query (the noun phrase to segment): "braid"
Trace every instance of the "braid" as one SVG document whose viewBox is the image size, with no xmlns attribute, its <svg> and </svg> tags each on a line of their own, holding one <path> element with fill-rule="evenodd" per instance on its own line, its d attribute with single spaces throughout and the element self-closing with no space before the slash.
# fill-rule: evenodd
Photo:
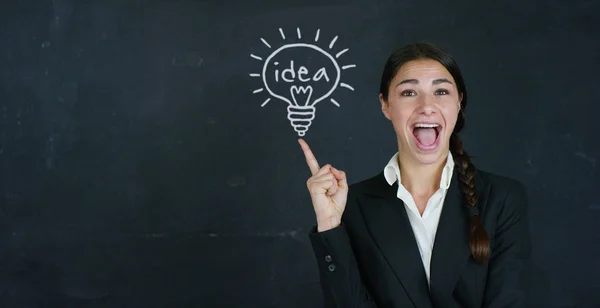
<svg viewBox="0 0 600 308">
<path fill-rule="evenodd" d="M 461 191 L 465 201 L 469 209 L 469 214 L 471 218 L 469 245 L 473 258 L 479 263 L 483 263 L 488 260 L 490 253 L 489 240 L 485 229 L 480 218 L 478 210 L 476 206 L 478 202 L 478 198 L 475 186 L 474 175 L 475 177 L 475 168 L 471 162 L 468 154 L 464 151 L 461 140 L 457 134 L 453 133 L 450 139 L 450 149 L 457 166 L 458 176 Z"/>
</svg>

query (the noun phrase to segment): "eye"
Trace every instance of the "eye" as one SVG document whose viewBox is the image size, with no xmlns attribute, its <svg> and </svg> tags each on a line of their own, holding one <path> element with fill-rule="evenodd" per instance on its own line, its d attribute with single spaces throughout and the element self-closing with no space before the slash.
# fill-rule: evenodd
<svg viewBox="0 0 600 308">
<path fill-rule="evenodd" d="M 449 93 L 449 91 L 445 89 L 438 89 L 435 93 L 435 95 L 448 95 Z"/>
<path fill-rule="evenodd" d="M 416 94 L 416 92 L 412 90 L 405 90 L 400 93 L 401 96 L 415 96 Z"/>
</svg>

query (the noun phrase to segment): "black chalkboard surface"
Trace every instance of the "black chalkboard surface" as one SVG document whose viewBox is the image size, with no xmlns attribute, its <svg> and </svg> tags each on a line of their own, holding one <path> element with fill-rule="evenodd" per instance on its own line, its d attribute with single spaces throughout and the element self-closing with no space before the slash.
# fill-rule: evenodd
<svg viewBox="0 0 600 308">
<path fill-rule="evenodd" d="M 393 129 L 382 115 L 377 97 L 380 74 L 386 58 L 394 48 L 416 41 L 429 41 L 453 53 L 462 69 L 470 96 L 463 142 L 479 168 L 518 179 L 528 187 L 533 241 L 532 307 L 600 307 L 600 144 L 596 127 L 600 113 L 600 35 L 600 3 L 593 1 L 290 1 L 145 1 L 7 0 L 0 7 L 0 307 L 323 307 L 317 268 L 307 234 L 316 221 L 305 184 L 310 174 L 296 140 L 300 135 L 308 141 L 319 161 L 346 171 L 351 184 L 379 173 L 397 149 Z"/>
</svg>

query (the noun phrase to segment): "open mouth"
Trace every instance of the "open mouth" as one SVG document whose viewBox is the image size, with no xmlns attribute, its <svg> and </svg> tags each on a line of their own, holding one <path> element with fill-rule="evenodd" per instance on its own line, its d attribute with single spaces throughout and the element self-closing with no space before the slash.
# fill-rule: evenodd
<svg viewBox="0 0 600 308">
<path fill-rule="evenodd" d="M 413 135 L 415 138 L 416 143 L 419 148 L 423 150 L 430 150 L 436 148 L 439 143 L 439 138 L 441 133 L 442 127 L 439 123 L 415 123 L 412 128 Z"/>
</svg>

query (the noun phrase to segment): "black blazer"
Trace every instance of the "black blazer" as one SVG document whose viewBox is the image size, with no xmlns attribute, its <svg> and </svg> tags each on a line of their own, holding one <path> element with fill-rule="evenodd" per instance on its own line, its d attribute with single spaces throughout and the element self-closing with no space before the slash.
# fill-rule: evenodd
<svg viewBox="0 0 600 308">
<path fill-rule="evenodd" d="M 419 308 L 442 307 L 524 307 L 527 285 L 527 274 L 530 249 L 526 191 L 522 184 L 514 180 L 478 170 L 475 176 L 475 183 L 479 198 L 478 208 L 491 245 L 491 257 L 489 263 L 479 264 L 471 257 L 468 245 L 470 219 L 458 185 L 457 170 L 455 169 L 445 200 L 436 234 L 431 261 L 430 286 L 428 286 L 418 247 L 403 202 L 396 197 L 398 182 L 391 186 L 387 183 L 382 172 L 376 176 L 350 186 L 347 204 L 339 227 L 318 234 L 314 226 L 309 235 L 318 265 L 322 290 L 326 307 L 352 308 L 357 307 L 415 307 Z"/>
</svg>

